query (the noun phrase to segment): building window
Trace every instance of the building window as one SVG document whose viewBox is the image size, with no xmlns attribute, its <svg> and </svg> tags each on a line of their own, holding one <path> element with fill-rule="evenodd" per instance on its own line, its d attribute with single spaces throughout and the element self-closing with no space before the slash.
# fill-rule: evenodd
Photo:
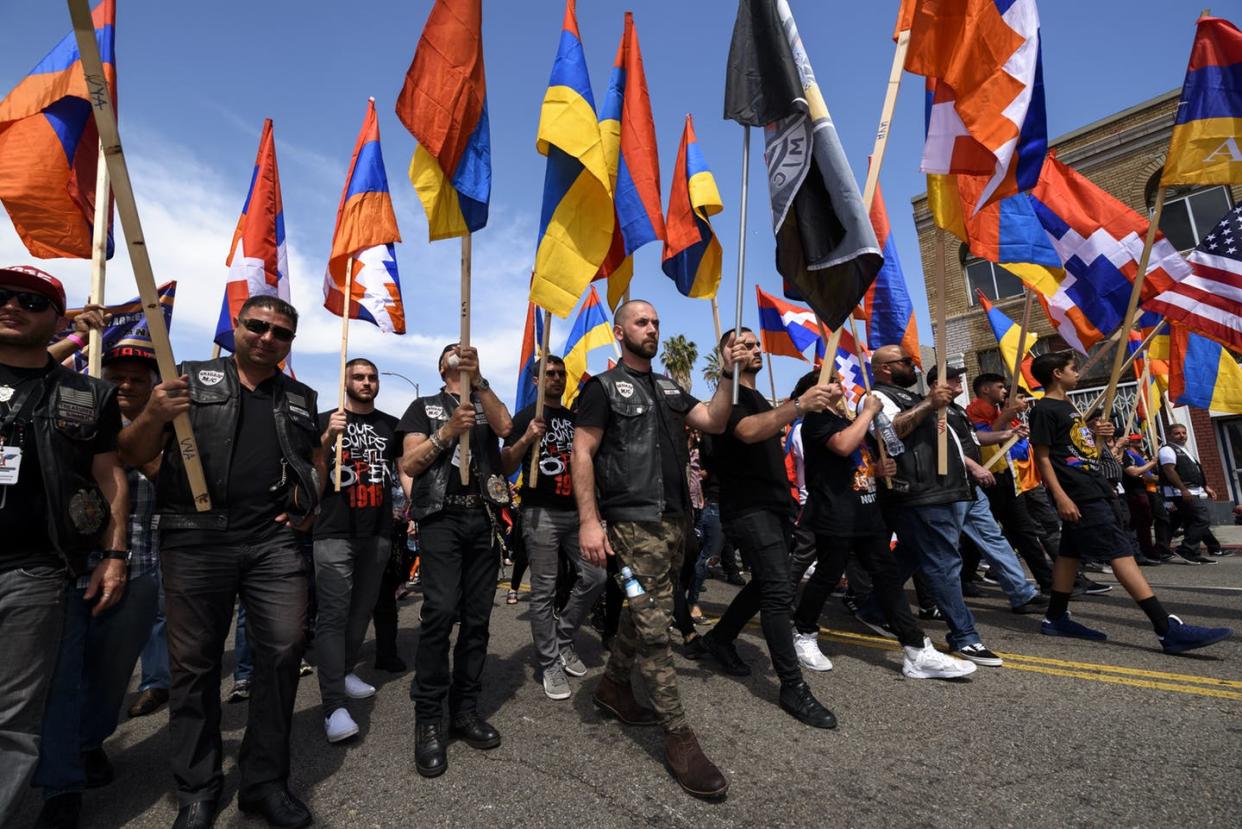
<svg viewBox="0 0 1242 829">
<path fill-rule="evenodd" d="M 1196 247 L 1233 205 L 1229 188 L 1224 186 L 1213 186 L 1205 188 L 1179 187 L 1170 189 L 1166 194 L 1159 228 L 1178 251 L 1186 251 Z M 1149 182 L 1146 195 L 1149 212 L 1154 204 L 1156 189 L 1159 185 L 1159 171 Z"/>
<path fill-rule="evenodd" d="M 981 374 L 991 373 L 1000 375 L 1008 378 L 1010 367 L 1005 367 L 998 347 L 979 351 L 977 355 Z"/>
<path fill-rule="evenodd" d="M 968 283 L 968 298 L 971 306 L 977 305 L 978 299 L 976 291 L 981 291 L 991 302 L 1022 295 L 1024 286 L 1020 279 L 999 265 L 982 259 L 971 257 L 966 260 L 964 265 Z"/>
</svg>

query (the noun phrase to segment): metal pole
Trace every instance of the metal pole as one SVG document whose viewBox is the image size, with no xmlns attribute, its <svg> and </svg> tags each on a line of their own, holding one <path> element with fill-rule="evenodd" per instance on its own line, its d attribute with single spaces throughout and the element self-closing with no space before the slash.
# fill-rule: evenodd
<svg viewBox="0 0 1242 829">
<path fill-rule="evenodd" d="M 750 143 L 750 125 L 743 125 L 743 144 L 739 222 L 738 257 L 736 288 L 736 298 L 735 331 L 740 331 L 742 324 L 746 234 Z M 737 405 L 739 398 L 739 382 L 735 371 L 732 393 L 732 404 Z M 723 368 L 723 355 L 721 355 L 722 366 Z"/>
</svg>

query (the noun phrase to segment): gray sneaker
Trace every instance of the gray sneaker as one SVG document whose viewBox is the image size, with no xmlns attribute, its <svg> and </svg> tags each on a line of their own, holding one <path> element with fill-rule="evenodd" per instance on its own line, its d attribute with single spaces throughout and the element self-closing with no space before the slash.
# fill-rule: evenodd
<svg viewBox="0 0 1242 829">
<path fill-rule="evenodd" d="M 547 697 L 554 700 L 562 700 L 567 699 L 572 695 L 568 679 L 563 668 L 558 662 L 547 668 L 543 672 L 543 687 Z"/>
<path fill-rule="evenodd" d="M 587 667 L 571 646 L 564 649 L 560 652 L 558 661 L 566 673 L 575 677 L 581 677 L 585 675 L 587 671 Z"/>
</svg>

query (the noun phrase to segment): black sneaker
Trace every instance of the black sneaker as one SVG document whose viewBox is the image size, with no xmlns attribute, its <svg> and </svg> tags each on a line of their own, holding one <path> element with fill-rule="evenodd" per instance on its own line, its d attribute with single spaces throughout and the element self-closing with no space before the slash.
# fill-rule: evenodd
<svg viewBox="0 0 1242 829">
<path fill-rule="evenodd" d="M 1107 593 L 1114 589 L 1112 585 L 1105 584 L 1093 581 L 1094 580 L 1084 578 L 1084 592 L 1088 595 L 1102 595 Z"/>
<path fill-rule="evenodd" d="M 999 667 L 1003 665 L 1001 658 L 980 643 L 963 646 L 952 651 L 954 655 L 964 658 L 978 665 L 988 667 Z"/>
<path fill-rule="evenodd" d="M 80 757 L 81 763 L 85 776 L 86 788 L 91 789 L 103 787 L 113 782 L 114 776 L 114 769 L 106 753 L 102 747 L 82 751 Z"/>
<path fill-rule="evenodd" d="M 731 642 L 723 643 L 714 638 L 712 634 L 708 633 L 698 638 L 702 643 L 708 654 L 712 656 L 726 673 L 733 676 L 749 676 L 752 672 L 750 667 L 742 660 L 737 652 L 735 644 Z"/>
<path fill-rule="evenodd" d="M 964 598 L 981 598 L 985 595 L 982 589 L 973 581 L 961 582 L 961 591 Z"/>
<path fill-rule="evenodd" d="M 944 621 L 943 615 L 938 607 L 930 608 L 919 608 L 918 613 L 918 619 L 926 621 Z"/>
<path fill-rule="evenodd" d="M 1233 556 L 1233 552 L 1228 550 L 1218 549 L 1218 550 L 1209 550 L 1209 556 L 1214 559 L 1226 558 Z"/>
<path fill-rule="evenodd" d="M 1047 609 L 1049 600 L 1048 597 L 1041 594 L 1037 594 L 1026 602 L 1018 606 L 1011 608 L 1013 613 L 1018 614 L 1042 613 Z"/>
<path fill-rule="evenodd" d="M 848 592 L 841 597 L 842 604 L 848 613 L 852 615 L 856 615 L 861 605 L 859 597 L 852 593 Z"/>
<path fill-rule="evenodd" d="M 1185 552 L 1179 546 L 1174 552 L 1173 560 L 1185 564 L 1199 565 L 1209 561 L 1195 552 Z"/>
</svg>

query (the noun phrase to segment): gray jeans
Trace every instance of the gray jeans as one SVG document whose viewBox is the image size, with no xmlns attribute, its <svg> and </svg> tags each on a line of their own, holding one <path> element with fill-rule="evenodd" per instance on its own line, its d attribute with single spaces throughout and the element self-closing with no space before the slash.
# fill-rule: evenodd
<svg viewBox="0 0 1242 829">
<path fill-rule="evenodd" d="M 549 668 L 555 663 L 562 649 L 572 646 L 574 635 L 605 585 L 606 570 L 581 559 L 578 540 L 578 515 L 576 511 L 528 507 L 522 513 L 522 526 L 530 570 L 531 592 L 529 612 L 533 641 L 540 669 Z M 570 596 L 557 621 L 552 614 L 558 568 L 558 556 L 563 554 L 575 563 L 578 569 L 578 575 Z"/>
<path fill-rule="evenodd" d="M 375 605 L 382 575 L 391 553 L 392 540 L 387 535 L 346 539 L 329 538 L 314 540 L 315 587 L 317 606 L 315 641 L 320 692 L 325 716 L 346 704 L 344 677 L 354 669 Z"/>
<path fill-rule="evenodd" d="M 62 605 L 66 586 L 64 567 L 53 565 L 0 572 L 0 695 L 0 826 L 11 826 L 38 759 L 41 725 L 46 695 L 53 675 L 63 623 Z"/>
</svg>

